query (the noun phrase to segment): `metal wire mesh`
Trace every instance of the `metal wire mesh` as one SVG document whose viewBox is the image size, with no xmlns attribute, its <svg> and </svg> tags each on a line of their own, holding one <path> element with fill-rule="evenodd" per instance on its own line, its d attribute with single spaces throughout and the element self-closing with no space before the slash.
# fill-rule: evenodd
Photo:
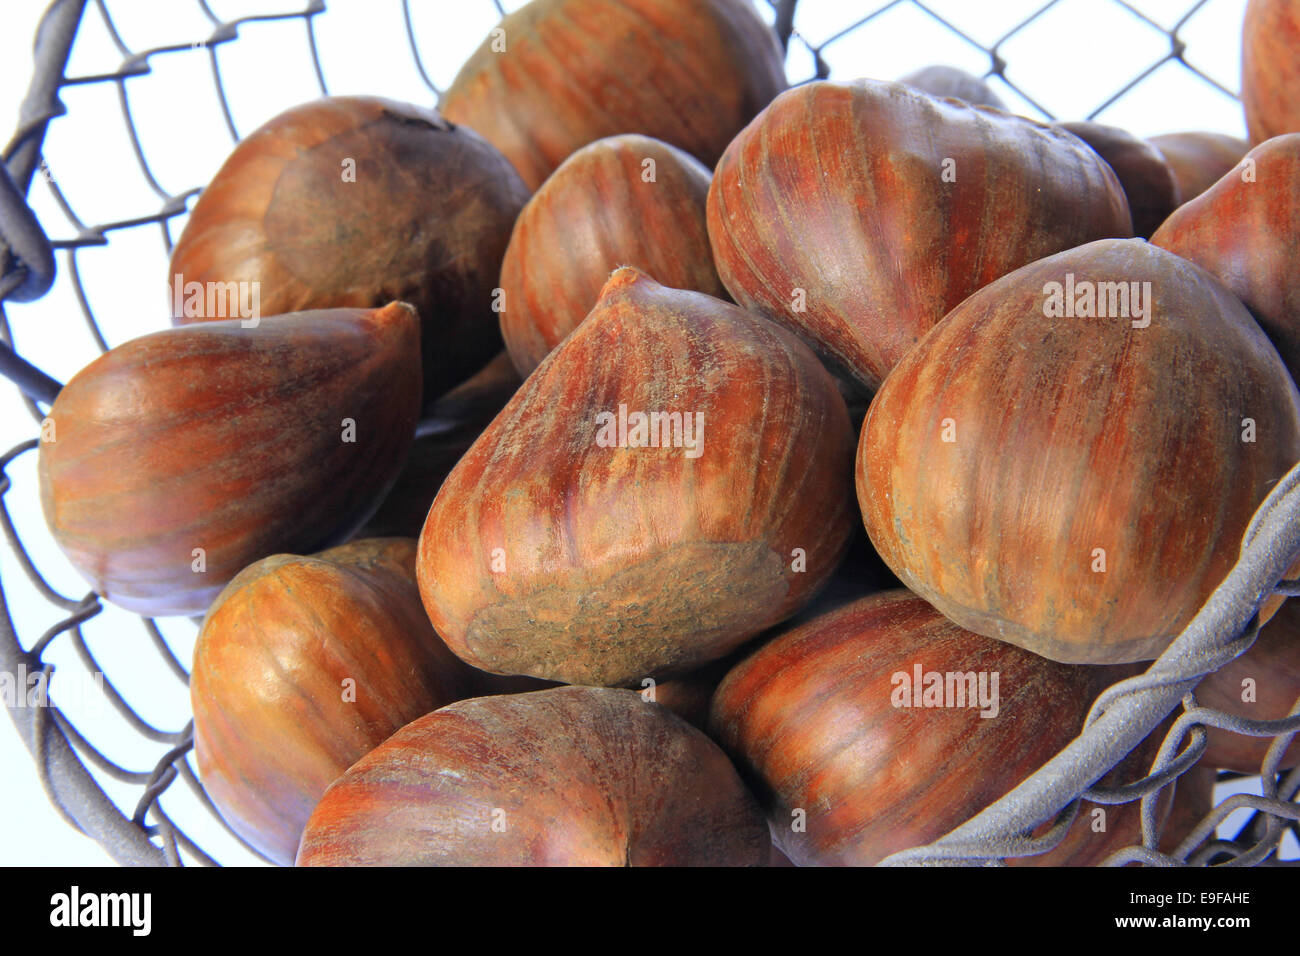
<svg viewBox="0 0 1300 956">
<path fill-rule="evenodd" d="M 1300 727 L 1300 700 L 1286 721 L 1254 722 L 1198 706 L 1193 691 L 1198 679 L 1248 649 L 1257 632 L 1256 609 L 1300 553 L 1300 472 L 1292 472 L 1260 510 L 1243 544 L 1243 560 L 1178 642 L 1144 675 L 1118 685 L 1097 701 L 1084 734 L 1058 758 L 984 813 L 933 845 L 896 854 L 887 863 L 985 862 L 1042 850 L 1061 841 L 1083 798 L 1103 804 L 1142 800 L 1144 845 L 1117 853 L 1108 864 L 1274 864 L 1284 831 L 1300 834 L 1300 771 L 1279 772 L 1281 755 Z M 110 348 L 79 270 L 79 252 L 107 245 L 129 230 L 158 229 L 160 257 L 171 253 L 174 220 L 184 215 L 201 182 L 175 193 L 164 187 L 150 164 L 133 115 L 132 86 L 150 75 L 157 57 L 205 54 L 230 142 L 241 137 L 228 97 L 221 53 L 239 40 L 241 28 L 260 22 L 298 21 L 321 96 L 330 93 L 317 42 L 316 20 L 326 12 L 325 0 L 308 0 L 300 9 L 222 20 L 205 0 L 192 0 L 211 30 L 167 44 L 134 50 L 122 39 L 106 0 L 54 0 L 42 20 L 35 47 L 35 72 L 15 136 L 3 152 L 0 179 L 0 371 L 16 383 L 38 425 L 61 385 L 14 353 L 6 302 L 30 302 L 46 294 L 57 281 L 69 287 L 98 350 Z M 105 676 L 103 696 L 139 736 L 157 748 L 154 765 L 132 770 L 96 749 L 55 706 L 10 710 L 35 760 L 36 771 L 55 809 L 124 864 L 216 863 L 166 814 L 159 800 L 180 780 L 218 822 L 222 822 L 191 766 L 192 724 L 170 730 L 150 725 Z M 47 126 L 63 113 L 59 91 L 86 85 L 113 86 L 140 173 L 157 198 L 156 206 L 129 218 L 89 224 L 79 217 L 41 154 Z M 800 8 L 827 0 L 768 0 L 768 14 L 787 53 L 793 81 L 830 77 L 836 48 L 902 9 L 921 13 L 988 60 L 984 75 L 1009 89 L 1044 118 L 1054 119 L 1027 82 L 1011 73 L 1005 48 L 1064 0 L 1040 3 L 991 42 L 980 42 L 922 0 L 862 3 L 862 15 L 815 43 L 797 30 Z M 1205 751 L 1205 726 L 1276 739 L 1262 768 L 1261 795 L 1237 794 L 1219 804 L 1171 855 L 1157 852 L 1156 796 Z M 95 594 L 75 597 L 54 590 L 29 555 L 9 512 L 10 466 L 39 447 L 35 437 L 0 456 L 0 526 L 27 579 L 63 618 L 25 647 L 18 641 L 0 585 L 0 668 L 44 674 L 57 700 L 58 683 L 46 655 L 56 642 L 69 642 L 88 673 L 102 673 L 82 630 L 103 608 Z M 1091 119 L 1109 108 L 1171 62 L 1225 97 L 1236 94 L 1190 60 L 1184 29 L 1211 0 L 1192 1 L 1168 28 L 1127 0 L 1093 0 L 1127 12 L 1136 24 L 1165 36 L 1168 49 L 1121 80 L 1086 116 Z M 66 64 L 78 27 L 93 10 L 102 20 L 122 60 L 117 70 L 67 77 Z M 1148 776 L 1121 786 L 1101 789 L 1095 783 L 1179 704 L 1183 708 Z M 442 95 L 426 66 L 410 0 L 402 0 L 405 43 L 421 81 L 436 102 Z M 186 686 L 189 675 L 155 621 L 141 619 L 150 645 L 174 680 Z M 62 215 L 60 221 L 39 221 L 26 199 L 38 178 Z M 108 799 L 97 779 L 128 783 L 137 795 L 132 807 Z M 1231 813 L 1245 808 L 1252 814 L 1231 839 L 1215 838 L 1215 830 Z M 503 17 L 508 11 L 499 0 L 478 0 Z M 1034 828 L 1055 819 L 1048 834 L 1031 839 Z M 800 76 L 796 61 L 811 67 Z"/>
</svg>

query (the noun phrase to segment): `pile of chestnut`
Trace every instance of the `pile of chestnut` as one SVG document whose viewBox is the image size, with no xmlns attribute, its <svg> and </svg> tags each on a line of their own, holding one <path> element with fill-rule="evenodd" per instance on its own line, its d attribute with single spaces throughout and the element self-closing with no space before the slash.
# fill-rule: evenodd
<svg viewBox="0 0 1300 956">
<path fill-rule="evenodd" d="M 1045 124 L 1007 112 L 984 82 L 941 67 L 895 81 L 814 82 L 788 89 L 778 42 L 747 0 L 533 0 L 492 30 L 435 110 L 375 98 L 329 97 L 282 113 L 242 141 L 196 202 L 169 263 L 173 326 L 114 348 L 82 370 L 59 394 L 40 453 L 41 498 L 51 533 L 103 598 L 143 614 L 203 616 L 191 681 L 196 759 L 205 791 L 241 838 L 279 864 L 865 865 L 938 837 L 1017 785 L 1078 734 L 1096 694 L 1162 653 L 1230 570 L 1253 511 L 1300 457 L 1300 6 L 1287 0 L 1251 0 L 1245 24 L 1243 93 L 1251 140 L 1188 132 L 1146 141 L 1098 123 Z M 1199 701 L 1257 721 L 1285 717 L 1300 694 L 1300 611 L 1271 600 L 1256 645 L 1197 688 Z M 1211 731 L 1205 756 L 1162 805 L 1163 848 L 1174 848 L 1209 806 L 1215 769 L 1256 771 L 1272 739 Z M 1094 864 L 1142 837 L 1136 804 L 1082 808 L 1061 844 L 1027 864 Z M 1153 736 L 1114 771 L 1116 780 L 1142 777 L 1161 742 Z"/>
</svg>

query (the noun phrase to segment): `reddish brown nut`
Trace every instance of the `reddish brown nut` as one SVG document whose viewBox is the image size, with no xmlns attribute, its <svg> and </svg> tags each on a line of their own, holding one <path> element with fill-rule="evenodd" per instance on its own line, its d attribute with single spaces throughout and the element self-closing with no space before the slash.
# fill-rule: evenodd
<svg viewBox="0 0 1300 956">
<path fill-rule="evenodd" d="M 724 299 L 727 293 L 714 269 L 707 231 L 705 209 L 711 174 L 698 160 L 670 145 L 638 134 L 601 139 L 573 153 L 534 195 L 518 219 L 502 266 L 501 287 L 505 296 L 500 325 L 513 362 L 522 375 L 528 375 L 592 310 L 611 272 L 622 265 L 635 267 L 666 287 L 699 291 Z"/>
<path fill-rule="evenodd" d="M 1249 308 L 1283 358 L 1293 379 L 1300 378 L 1300 132 L 1272 139 L 1254 149 L 1204 193 L 1181 206 L 1151 238 L 1151 242 L 1193 262 L 1215 275 Z"/>
<path fill-rule="evenodd" d="M 116 347 L 83 369 L 61 391 L 50 412 L 55 439 L 41 443 L 39 468 L 43 510 L 55 541 L 99 594 L 123 607 L 148 615 L 200 614 L 235 575 L 254 561 L 275 553 L 310 553 L 347 539 L 373 511 L 397 473 L 411 443 L 421 399 L 418 318 L 410 307 L 398 302 L 377 310 L 341 309 L 266 317 L 253 329 L 236 320 L 201 323 L 151 334 Z"/>
<path fill-rule="evenodd" d="M 996 110 L 929 96 L 902 84 L 859 80 L 848 83 L 814 82 L 783 93 L 731 143 L 715 171 L 708 202 L 709 233 L 719 274 L 736 302 L 794 330 L 865 388 L 873 391 L 910 348 L 951 309 L 978 288 L 1035 259 L 1103 237 L 1132 235 L 1128 206 L 1115 172 L 1091 149 L 1070 133 Z"/>
<path fill-rule="evenodd" d="M 1193 131 L 1150 137 L 1148 142 L 1161 151 L 1174 175 L 1177 186 L 1179 204 L 1187 203 L 1208 189 L 1237 164 L 1249 149 L 1249 145 L 1242 139 L 1217 133 Z"/>
<path fill-rule="evenodd" d="M 302 840 L 297 862 L 303 866 L 412 865 L 495 866 L 760 866 L 768 864 L 771 842 L 760 811 L 724 754 L 709 738 L 669 712 L 628 690 L 569 687 L 524 694 L 468 700 L 444 708 L 411 723 L 354 766 L 330 788 L 313 813 Z"/>
<path fill-rule="evenodd" d="M 754 786 L 780 850 L 798 865 L 873 865 L 889 854 L 935 840 L 1011 789 L 1078 735 L 1095 694 L 1110 683 L 1111 669 L 1057 664 L 1013 646 L 964 631 L 909 591 L 896 590 L 861 599 L 783 633 L 742 661 L 724 680 L 714 698 L 709 728 Z M 1083 838 L 1077 850 L 1091 847 Z"/>
<path fill-rule="evenodd" d="M 222 592 L 207 615 L 196 646 L 191 685 L 196 759 L 203 787 L 234 831 L 278 863 L 292 864 L 306 820 L 327 787 L 353 763 L 413 719 L 465 696 L 470 670 L 442 644 L 424 615 L 414 577 L 415 541 L 393 538 L 356 541 L 312 556 L 274 555 L 248 567 Z"/>
<path fill-rule="evenodd" d="M 1186 625 L 1237 561 L 1244 532 L 1257 507 L 1300 457 L 1300 397 L 1276 351 L 1236 297 L 1205 270 L 1148 242 L 1106 239 L 1038 261 L 996 281 L 962 303 L 894 370 L 871 406 L 859 446 L 857 481 L 864 522 L 875 548 L 901 581 L 966 629 L 1007 641 L 1064 663 L 1119 663 L 1155 658 Z"/>
<path fill-rule="evenodd" d="M 1094 122 L 1061 122 L 1061 127 L 1079 137 L 1098 153 L 1114 170 L 1126 195 L 1132 218 L 1134 235 L 1148 238 L 1179 204 L 1178 187 L 1172 168 L 1163 155 L 1156 147 L 1119 128 Z"/>
<path fill-rule="evenodd" d="M 473 127 L 508 157 L 530 188 L 535 189 L 574 151 L 602 137 L 634 132 L 660 139 L 690 153 L 711 169 L 732 137 L 786 85 L 779 43 L 747 0 L 534 0 L 505 18 L 460 70 L 441 102 L 446 118 Z"/>
<path fill-rule="evenodd" d="M 372 97 L 331 97 L 303 104 L 274 117 L 240 143 L 199 198 L 172 255 L 169 276 L 173 320 L 179 324 L 225 317 L 225 310 L 210 310 L 208 295 L 233 282 L 254 293 L 262 315 L 338 307 L 373 307 L 395 300 L 410 302 L 422 319 L 424 394 L 429 402 L 476 371 L 502 347 L 494 304 L 501 262 L 515 219 L 530 194 L 506 159 L 473 131 L 456 127 L 430 109 Z"/>
<path fill-rule="evenodd" d="M 1295 54 L 1300 45 L 1300 6 L 1292 0 L 1249 0 L 1244 18 L 1242 40 L 1242 98 L 1251 144 L 1257 145 L 1275 136 L 1300 131 L 1300 59 Z"/>
<path fill-rule="evenodd" d="M 764 320 L 704 294 L 664 288 L 632 268 L 615 271 L 591 315 L 536 370 L 447 478 L 431 508 L 420 539 L 419 582 L 432 622 L 454 652 L 479 669 L 583 684 L 631 685 L 684 673 L 719 658 L 808 602 L 840 562 L 854 521 L 850 475 L 853 439 L 845 407 L 828 372 L 796 337 Z"/>
</svg>

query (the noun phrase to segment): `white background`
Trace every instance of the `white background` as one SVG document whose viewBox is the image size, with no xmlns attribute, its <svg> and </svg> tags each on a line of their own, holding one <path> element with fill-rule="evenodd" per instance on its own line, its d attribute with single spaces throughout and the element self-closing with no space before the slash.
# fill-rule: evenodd
<svg viewBox="0 0 1300 956">
<path fill-rule="evenodd" d="M 1112 0 L 1064 0 L 1001 50 L 1011 79 L 1060 119 L 1081 119 L 1170 50 L 1167 37 Z M 208 51 L 200 48 L 153 57 L 152 74 L 127 81 L 129 100 L 144 150 L 163 189 L 175 193 L 206 182 L 232 148 L 214 91 Z M 113 84 L 68 87 L 63 98 L 70 114 L 53 122 L 45 143 L 49 170 L 85 223 L 102 223 L 152 213 L 161 205 L 135 164 Z M 946 62 L 982 75 L 989 56 L 908 2 L 888 4 L 874 0 L 802 0 L 796 27 L 816 44 L 873 11 L 889 7 L 868 26 L 830 45 L 825 54 L 836 78 L 894 78 L 931 63 Z M 335 0 L 315 23 L 330 93 L 382 95 L 428 104 L 433 98 L 413 67 L 398 0 Z M 164 294 L 167 253 L 156 225 L 113 234 L 110 246 L 80 252 L 78 262 L 89 299 L 110 345 L 168 325 Z M 245 25 L 238 41 L 218 48 L 235 125 L 242 136 L 284 108 L 318 95 L 301 20 Z M 10 721 L 0 719 L 0 864 L 106 864 L 108 857 L 54 814 Z M 1240 106 L 1176 63 L 1167 63 L 1097 118 L 1144 136 L 1193 128 L 1244 135 Z M 159 662 L 138 621 L 111 608 L 84 629 L 101 667 L 149 723 L 178 730 L 189 717 L 187 692 Z M 97 354 L 72 292 L 62 255 L 57 289 L 39 303 L 6 307 L 20 352 L 63 382 Z M 413 18 L 425 67 L 441 88 L 498 19 L 490 0 L 412 0 Z M 213 32 L 196 3 L 185 0 L 108 1 L 122 40 L 132 49 L 202 42 Z M 1245 0 L 1210 0 L 1183 29 L 1189 61 L 1231 90 L 1238 87 L 1240 27 Z M 17 126 L 18 106 L 31 76 L 31 46 L 42 4 L 34 0 L 6 0 L 0 20 L 0 142 Z M 81 596 L 88 589 L 48 540 L 34 490 L 34 453 L 9 468 L 15 488 L 4 498 L 37 564 L 62 594 Z M 980 44 L 989 45 L 1041 5 L 1040 0 L 929 0 L 927 5 Z M 75 724 L 114 759 L 135 769 L 149 769 L 166 747 L 144 742 L 106 708 L 92 714 L 76 701 L 60 700 Z M 33 592 L 6 548 L 0 546 L 0 579 L 25 645 L 63 616 Z M 163 803 L 200 844 L 226 862 L 248 862 L 177 783 Z M 91 2 L 68 71 L 74 76 L 112 72 L 122 61 Z M 6 385 L 0 389 L 0 450 L 36 435 L 34 423 Z M 298 9 L 296 0 L 212 1 L 211 8 L 221 19 Z M 74 234 L 39 180 L 32 188 L 33 207 L 56 238 Z M 1133 0 L 1132 5 L 1168 27 L 1192 6 L 1193 0 Z M 163 623 L 178 657 L 188 667 L 195 627 L 186 620 Z M 48 656 L 66 674 L 82 669 L 63 636 Z M 811 58 L 795 43 L 789 67 L 795 81 L 812 74 Z M 994 81 L 1010 108 L 1041 117 L 1029 103 Z M 110 784 L 110 794 L 131 807 L 139 790 Z"/>
</svg>

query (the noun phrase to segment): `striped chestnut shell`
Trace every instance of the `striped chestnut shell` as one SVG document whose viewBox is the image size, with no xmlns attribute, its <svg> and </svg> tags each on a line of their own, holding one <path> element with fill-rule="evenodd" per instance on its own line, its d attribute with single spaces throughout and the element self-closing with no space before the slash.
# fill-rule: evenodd
<svg viewBox="0 0 1300 956">
<path fill-rule="evenodd" d="M 410 447 L 421 402 L 418 317 L 409 305 L 393 303 L 381 309 L 336 309 L 262 317 L 254 328 L 235 320 L 200 323 L 153 333 L 115 347 L 82 370 L 62 389 L 49 413 L 54 438 L 40 444 L 39 477 L 44 514 L 55 541 L 96 592 L 119 606 L 150 616 L 200 614 L 233 577 L 252 562 L 279 552 L 313 552 L 344 541 L 369 517 L 396 476 Z"/>
<path fill-rule="evenodd" d="M 535 0 L 506 17 L 464 64 L 441 101 L 443 115 L 480 133 L 509 159 L 530 189 L 537 189 L 570 154 L 598 138 L 637 132 L 670 143 L 712 167 L 735 134 L 787 84 L 777 37 L 745 0 Z"/>
<path fill-rule="evenodd" d="M 469 670 L 442 644 L 423 612 L 414 578 L 415 542 L 409 538 L 362 539 L 312 556 L 275 555 L 256 562 L 233 580 L 207 614 L 196 645 L 191 683 L 196 761 L 203 787 L 232 829 L 279 864 L 292 864 L 307 818 L 328 786 L 355 762 L 411 720 L 463 697 L 469 688 Z"/>
<path fill-rule="evenodd" d="M 632 265 L 666 287 L 699 291 L 724 299 L 727 293 L 714 269 L 704 216 L 711 175 L 708 169 L 684 151 L 646 136 L 628 134 L 599 140 L 573 153 L 539 189 L 519 216 L 503 261 L 501 280 L 505 306 L 501 313 L 501 330 L 515 367 L 525 376 L 590 313 L 613 269 Z"/>
<path fill-rule="evenodd" d="M 1137 240 L 1102 240 L 1035 262 L 982 289 L 953 310 L 893 372 L 871 405 L 858 448 L 857 489 L 865 526 L 880 555 L 901 581 L 962 627 L 1067 663 L 1121 663 L 1153 659 L 1179 634 L 1235 563 L 1248 522 L 1273 487 L 1300 458 L 1300 395 L 1273 346 L 1236 297 L 1207 271 L 1152 244 Z"/>
<path fill-rule="evenodd" d="M 666 289 L 633 268 L 616 270 L 592 313 L 535 371 L 452 471 L 434 501 L 420 537 L 418 579 L 430 618 L 451 649 L 483 670 L 582 684 L 617 686 L 682 674 L 719 658 L 808 603 L 842 560 L 854 520 L 851 481 L 853 436 L 845 406 L 830 375 L 798 338 L 766 321 L 701 293 Z"/>
<path fill-rule="evenodd" d="M 1094 151 L 1068 132 L 994 109 L 930 96 L 903 84 L 860 80 L 849 82 L 812 82 L 782 94 L 735 138 L 716 167 L 708 201 L 709 233 L 718 272 L 735 302 L 799 333 L 830 363 L 870 392 L 929 329 L 970 293 L 1022 265 L 1091 240 L 1133 235 L 1128 204 L 1114 171 Z"/>
<path fill-rule="evenodd" d="M 706 735 L 666 709 L 629 690 L 586 687 L 566 687 L 529 693 L 465 700 L 440 709 L 409 724 L 359 762 L 329 788 L 308 821 L 296 862 L 303 866 L 764 866 L 770 855 L 770 837 L 756 802 L 723 752 Z"/>
</svg>

